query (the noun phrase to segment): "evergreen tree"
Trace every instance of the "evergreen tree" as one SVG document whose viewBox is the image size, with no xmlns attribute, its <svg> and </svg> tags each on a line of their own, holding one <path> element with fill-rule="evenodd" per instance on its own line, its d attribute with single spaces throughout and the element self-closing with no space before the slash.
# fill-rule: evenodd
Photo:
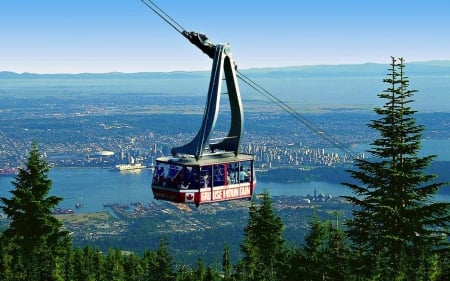
<svg viewBox="0 0 450 281">
<path fill-rule="evenodd" d="M 94 249 L 91 247 L 88 248 L 92 249 L 91 254 L 89 259 L 91 262 L 91 272 L 94 276 L 94 280 L 97 281 L 108 281 L 111 280 L 107 278 L 107 274 L 104 273 L 108 270 L 107 265 L 107 261 L 103 253 L 98 249 Z"/>
<path fill-rule="evenodd" d="M 173 280 L 175 276 L 173 270 L 173 258 L 169 255 L 168 242 L 166 237 L 163 237 L 160 242 L 157 251 L 155 252 L 148 251 L 144 252 L 144 265 L 146 280 L 153 281 L 166 281 Z"/>
<path fill-rule="evenodd" d="M 0 241 L 0 280 L 4 281 L 21 280 L 25 280 L 26 278 L 22 264 L 20 256 L 14 254 L 14 249 L 12 244 L 2 238 Z"/>
<path fill-rule="evenodd" d="M 73 280 L 73 254 L 74 250 L 71 238 L 69 236 L 65 236 L 62 242 L 62 246 L 57 261 L 57 269 L 58 267 L 61 273 L 60 275 L 62 280 Z"/>
<path fill-rule="evenodd" d="M 18 174 L 13 182 L 14 189 L 10 191 L 12 194 L 12 198 L 0 198 L 2 204 L 1 208 L 11 221 L 2 238 L 12 244 L 12 248 L 15 254 L 20 258 L 26 280 L 55 280 L 54 271 L 56 267 L 56 260 L 60 253 L 59 249 L 63 240 L 67 233 L 60 230 L 62 225 L 56 217 L 52 214 L 52 209 L 63 199 L 55 196 L 47 196 L 51 188 L 52 182 L 48 177 L 49 167 L 47 163 L 41 157 L 36 143 L 33 143 L 25 167 L 20 169 Z"/>
<path fill-rule="evenodd" d="M 339 229 L 339 224 L 337 218 L 335 227 L 331 220 L 327 221 L 321 221 L 316 213 L 312 217 L 309 226 L 310 230 L 305 239 L 305 244 L 302 250 L 301 262 L 296 262 L 299 266 L 297 275 L 303 280 L 349 280 L 348 259 L 350 250 L 346 243 L 345 233 Z"/>
<path fill-rule="evenodd" d="M 441 238 L 448 233 L 450 203 L 435 203 L 433 197 L 445 183 L 434 182 L 435 176 L 424 174 L 424 170 L 436 156 L 418 157 L 424 127 L 415 123 L 414 112 L 410 106 L 415 90 L 409 90 L 409 81 L 404 72 L 404 60 L 392 58 L 388 76 L 382 81 L 388 84 L 387 89 L 377 96 L 387 101 L 382 107 L 377 107 L 374 111 L 381 118 L 372 121 L 368 126 L 379 132 L 380 136 L 372 143 L 372 147 L 368 152 L 374 158 L 356 160 L 356 169 L 348 172 L 358 183 L 344 183 L 356 195 L 346 197 L 354 206 L 353 217 L 347 221 L 347 233 L 364 260 L 364 267 L 359 274 L 370 273 L 376 263 L 382 270 L 384 280 L 401 280 L 405 272 L 398 272 L 405 266 L 405 258 L 408 257 L 408 268 L 418 268 L 420 263 L 420 254 L 430 249 L 437 250 L 448 250 L 448 244 Z"/>
<path fill-rule="evenodd" d="M 280 217 L 276 216 L 272 207 L 272 203 L 268 193 L 264 191 L 259 208 L 253 202 L 249 209 L 249 219 L 248 224 L 244 231 L 246 237 L 241 245 L 241 250 L 245 256 L 238 266 L 237 272 L 241 280 L 283 280 L 285 273 L 287 255 L 285 245 L 285 240 L 283 234 L 283 224 Z"/>
<path fill-rule="evenodd" d="M 73 262 L 72 266 L 73 268 L 73 273 L 72 280 L 77 281 L 89 280 L 93 280 L 93 278 L 91 275 L 88 264 L 87 259 L 82 249 L 81 248 L 77 248 L 73 253 Z"/>
<path fill-rule="evenodd" d="M 218 281 L 223 280 L 220 276 L 219 272 L 218 272 L 215 270 L 210 266 L 209 265 L 206 271 L 205 278 L 202 280 L 207 281 Z"/>
<path fill-rule="evenodd" d="M 304 280 L 321 280 L 325 279 L 325 266 L 326 264 L 324 254 L 325 256 L 326 241 L 327 239 L 326 234 L 326 229 L 323 222 L 319 218 L 316 213 L 314 214 L 309 224 L 310 231 L 305 238 L 305 244 L 303 248 L 303 260 L 304 266 L 302 267 L 305 271 L 300 275 L 304 275 Z"/>
<path fill-rule="evenodd" d="M 327 276 L 326 280 L 349 280 L 349 276 L 350 272 L 349 267 L 349 262 L 350 250 L 346 242 L 346 238 L 345 234 L 339 227 L 338 219 L 336 221 L 336 225 L 334 227 L 330 219 L 326 228 L 327 234 L 327 243 L 324 252 L 324 270 Z"/>
<path fill-rule="evenodd" d="M 194 275 L 192 269 L 186 266 L 182 265 L 181 265 L 177 267 L 179 269 L 177 269 L 175 281 L 196 281 L 196 279 L 194 277 Z"/>
<path fill-rule="evenodd" d="M 142 262 L 142 267 L 143 265 L 145 279 L 143 280 L 154 280 L 154 278 L 152 279 L 154 273 L 152 272 L 155 270 L 156 258 L 156 253 L 153 251 L 149 250 L 145 250 L 143 255 Z"/>
<path fill-rule="evenodd" d="M 194 270 L 194 279 L 200 281 L 206 280 L 205 279 L 207 270 L 205 265 L 202 259 L 198 259 L 196 266 Z"/>
<path fill-rule="evenodd" d="M 126 259 L 125 260 L 124 265 L 126 280 L 129 281 L 139 281 L 144 279 L 144 271 L 142 265 L 138 256 L 134 254 L 132 254 L 124 258 Z"/>
<path fill-rule="evenodd" d="M 128 280 L 128 276 L 125 276 L 124 261 L 123 255 L 121 251 L 118 249 L 113 249 L 109 248 L 108 253 L 106 260 L 106 280 L 113 281 L 123 281 Z M 92 261 L 90 265 L 93 265 Z"/>
<path fill-rule="evenodd" d="M 450 252 L 446 252 L 440 257 L 438 265 L 441 270 L 439 277 L 435 280 L 443 281 L 446 280 L 450 280 Z"/>
<path fill-rule="evenodd" d="M 223 278 L 224 281 L 231 281 L 232 279 L 232 264 L 230 259 L 230 255 L 229 248 L 228 244 L 225 244 L 224 248 L 224 252 L 222 260 L 222 264 Z"/>
<path fill-rule="evenodd" d="M 305 274 L 306 270 L 306 266 L 305 261 L 303 254 L 302 249 L 296 246 L 293 246 L 289 248 L 289 249 L 287 261 L 288 261 L 288 268 L 286 269 L 286 273 L 285 280 L 306 280 Z"/>
</svg>

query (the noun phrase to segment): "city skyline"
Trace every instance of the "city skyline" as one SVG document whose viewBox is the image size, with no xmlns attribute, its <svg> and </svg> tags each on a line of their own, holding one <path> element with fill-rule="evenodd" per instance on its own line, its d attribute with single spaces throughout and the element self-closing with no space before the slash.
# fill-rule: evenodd
<svg viewBox="0 0 450 281">
<path fill-rule="evenodd" d="M 277 67 L 307 65 L 364 63 L 368 62 L 389 63 L 390 56 L 403 57 L 409 62 L 436 60 L 449 60 L 450 35 L 448 29 L 450 20 L 446 14 L 450 5 L 445 1 L 338 1 L 327 0 L 315 1 L 294 1 L 290 0 L 253 2 L 232 0 L 225 3 L 212 4 L 208 1 L 161 1 L 154 1 L 176 21 L 188 31 L 205 32 L 214 43 L 230 42 L 235 60 L 240 68 Z M 0 71 L 47 73 L 119 72 L 153 72 L 209 70 L 211 63 L 207 57 L 188 42 L 140 1 L 67 1 L 44 0 L 37 2 L 1 1 L 0 6 L 0 34 L 2 41 L 0 48 Z"/>
</svg>

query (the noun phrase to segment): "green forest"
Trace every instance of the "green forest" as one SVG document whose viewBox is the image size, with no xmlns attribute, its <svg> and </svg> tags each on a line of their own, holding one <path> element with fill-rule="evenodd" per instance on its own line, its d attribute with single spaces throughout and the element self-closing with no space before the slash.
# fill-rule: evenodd
<svg viewBox="0 0 450 281">
<path fill-rule="evenodd" d="M 176 263 L 170 253 L 168 239 L 162 236 L 156 249 L 145 249 L 139 254 L 111 248 L 105 253 L 91 246 L 75 247 L 68 232 L 63 229 L 61 222 L 50 212 L 63 198 L 48 195 L 53 181 L 47 176 L 50 168 L 40 153 L 37 143 L 33 143 L 26 162 L 14 180 L 11 198 L 0 198 L 0 207 L 11 222 L 0 236 L 0 280 L 11 281 L 28 280 L 187 280 L 396 280 L 450 280 L 450 243 L 449 236 L 450 202 L 433 202 L 433 196 L 448 183 L 436 181 L 436 175 L 426 171 L 436 156 L 418 157 L 424 126 L 416 123 L 414 116 L 416 111 L 411 107 L 416 90 L 410 90 L 403 58 L 393 58 L 384 82 L 387 88 L 377 96 L 385 102 L 383 106 L 373 109 L 379 118 L 367 125 L 378 133 L 368 152 L 373 157 L 368 159 L 355 159 L 355 164 L 347 170 L 350 179 L 342 184 L 353 191 L 353 195 L 345 198 L 352 206 L 352 216 L 340 223 L 336 220 L 324 220 L 313 214 L 309 221 L 309 230 L 302 245 L 294 245 L 284 237 L 284 223 L 274 210 L 270 196 L 266 191 L 259 200 L 252 201 L 248 210 L 248 219 L 240 246 L 241 255 L 237 262 L 231 262 L 229 248 L 226 243 L 222 252 L 216 254 L 222 259 L 215 264 L 207 264 L 200 259 L 193 265 Z"/>
</svg>

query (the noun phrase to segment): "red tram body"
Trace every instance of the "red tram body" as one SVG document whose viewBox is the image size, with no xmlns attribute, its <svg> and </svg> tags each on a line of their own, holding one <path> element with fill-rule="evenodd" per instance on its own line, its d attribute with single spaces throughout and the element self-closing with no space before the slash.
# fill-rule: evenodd
<svg viewBox="0 0 450 281">
<path fill-rule="evenodd" d="M 218 154 L 206 155 L 198 160 L 192 157 L 175 158 L 173 157 L 162 157 L 157 159 L 153 175 L 152 186 L 154 198 L 179 203 L 190 203 L 195 205 L 237 199 L 250 199 L 252 196 L 256 187 L 256 181 L 252 155 L 242 154 L 237 155 L 226 153 L 224 154 Z"/>
</svg>

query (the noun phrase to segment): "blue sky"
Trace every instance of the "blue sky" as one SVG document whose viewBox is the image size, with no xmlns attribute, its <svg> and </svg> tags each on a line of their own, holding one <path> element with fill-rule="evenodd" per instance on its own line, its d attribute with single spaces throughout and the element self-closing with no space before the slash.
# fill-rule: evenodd
<svg viewBox="0 0 450 281">
<path fill-rule="evenodd" d="M 324 64 L 347 64 L 371 62 L 390 63 L 390 56 L 404 57 L 407 62 L 434 60 L 450 60 L 450 1 L 444 0 L 425 1 L 407 0 L 307 0 L 232 0 L 222 1 L 200 0 L 154 0 L 157 4 L 186 29 L 206 33 L 214 43 L 230 42 L 234 58 L 240 68 L 294 66 Z M 172 71 L 209 70 L 211 61 L 158 17 L 139 0 L 48 0 L 32 1 L 0 0 L 0 71 L 51 73 Z"/>
</svg>

